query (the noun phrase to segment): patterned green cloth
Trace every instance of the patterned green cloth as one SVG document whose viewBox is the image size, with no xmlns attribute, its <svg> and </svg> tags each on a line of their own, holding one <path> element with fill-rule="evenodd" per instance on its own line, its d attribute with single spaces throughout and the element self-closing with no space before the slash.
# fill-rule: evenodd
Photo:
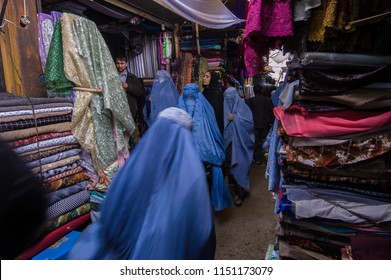
<svg viewBox="0 0 391 280">
<path fill-rule="evenodd" d="M 49 95 L 58 95 L 71 94 L 74 84 L 66 78 L 64 71 L 63 55 L 62 38 L 62 34 L 61 21 L 57 21 L 54 30 L 52 37 L 46 62 L 44 77 L 43 85 L 44 85 Z"/>
<path fill-rule="evenodd" d="M 104 171 L 121 157 L 125 157 L 129 149 L 129 137 L 136 137 L 137 130 L 128 105 L 126 94 L 122 87 L 114 61 L 104 40 L 95 23 L 87 19 L 64 13 L 61 18 L 63 30 L 62 35 L 64 52 L 65 74 L 77 87 L 102 89 L 102 93 L 89 94 L 88 92 L 78 92 L 76 96 L 72 124 L 72 131 L 82 146 L 88 141 L 89 145 L 86 150 L 92 154 L 95 170 Z M 90 119 L 82 119 L 88 115 Z M 87 134 L 90 139 L 85 139 Z"/>
</svg>

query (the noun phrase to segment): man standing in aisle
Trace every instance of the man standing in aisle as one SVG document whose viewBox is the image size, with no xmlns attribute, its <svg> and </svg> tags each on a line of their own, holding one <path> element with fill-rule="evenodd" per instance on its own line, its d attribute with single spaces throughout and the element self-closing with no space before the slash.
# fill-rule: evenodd
<svg viewBox="0 0 391 280">
<path fill-rule="evenodd" d="M 135 75 L 129 72 L 127 68 L 128 65 L 126 57 L 117 57 L 115 62 L 122 85 L 127 94 L 128 103 L 134 120 L 137 125 L 139 131 L 140 137 L 143 134 L 146 126 L 143 116 L 143 110 L 145 103 L 145 90 L 144 85 L 142 80 Z"/>
</svg>

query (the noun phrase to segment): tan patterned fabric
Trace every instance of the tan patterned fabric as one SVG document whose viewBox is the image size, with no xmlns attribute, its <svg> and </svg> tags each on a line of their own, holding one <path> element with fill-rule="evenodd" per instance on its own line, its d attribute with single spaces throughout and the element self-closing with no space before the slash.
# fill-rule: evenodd
<svg viewBox="0 0 391 280">
<path fill-rule="evenodd" d="M 287 146 L 286 150 L 287 152 L 287 162 L 294 163 L 299 163 L 313 167 L 319 167 L 338 166 L 348 164 L 352 164 L 379 156 L 391 150 L 391 132 L 388 133 L 374 137 L 374 138 L 363 140 L 358 139 L 349 141 L 349 142 L 336 145 L 304 147 L 297 147 Z"/>
<path fill-rule="evenodd" d="M 54 132 L 59 132 L 70 131 L 71 129 L 71 122 L 60 122 L 62 123 L 58 123 L 41 126 L 37 127 L 33 127 L 22 129 L 3 132 L 0 133 L 0 138 L 1 138 L 7 141 L 11 141 L 30 137 L 41 134 L 49 133 Z"/>
<path fill-rule="evenodd" d="M 49 184 L 45 184 L 45 185 L 47 192 L 52 192 L 59 189 L 76 184 L 76 183 L 90 179 L 88 178 L 90 177 L 83 172 L 81 172 L 50 182 Z"/>
</svg>

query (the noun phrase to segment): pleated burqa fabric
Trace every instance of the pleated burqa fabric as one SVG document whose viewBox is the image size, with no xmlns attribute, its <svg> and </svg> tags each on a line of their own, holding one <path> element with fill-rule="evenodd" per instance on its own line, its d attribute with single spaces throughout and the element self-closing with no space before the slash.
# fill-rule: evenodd
<svg viewBox="0 0 391 280">
<path fill-rule="evenodd" d="M 158 70 L 155 76 L 151 91 L 151 108 L 150 115 L 145 119 L 149 127 L 156 119 L 159 113 L 165 109 L 169 107 L 176 107 L 178 103 L 179 97 L 180 96 L 176 88 L 171 76 L 167 71 L 163 70 Z"/>
<path fill-rule="evenodd" d="M 92 156 L 95 170 L 104 170 L 111 164 L 117 161 L 118 157 L 127 157 L 129 138 L 136 133 L 135 124 L 128 107 L 125 93 L 121 85 L 115 65 L 109 50 L 94 22 L 82 17 L 64 13 L 61 18 L 64 59 L 64 68 L 67 78 L 73 82 L 77 87 L 102 89 L 102 93 L 93 93 L 85 91 L 77 91 L 72 119 L 72 132 L 81 144 Z"/>
<path fill-rule="evenodd" d="M 229 87 L 224 93 L 224 139 L 226 147 L 232 143 L 232 156 L 230 166 L 230 171 L 240 186 L 248 190 L 250 187 L 250 182 L 249 175 L 253 156 L 255 139 L 253 118 L 251 110 L 245 102 L 240 98 L 237 90 L 233 87 Z M 233 120 L 229 122 L 227 118 L 229 114 L 232 114 Z"/>
<path fill-rule="evenodd" d="M 198 85 L 194 83 L 188 83 L 183 89 L 183 94 L 179 97 L 178 107 L 184 110 L 190 114 L 194 122 L 194 127 L 192 131 L 197 151 L 201 160 L 206 164 L 212 165 L 211 200 L 213 206 L 216 211 L 219 211 L 233 204 L 225 182 L 221 166 L 224 164 L 225 156 L 225 151 L 224 140 L 219 130 L 215 115 L 213 108 L 200 91 Z"/>
<path fill-rule="evenodd" d="M 192 125 L 191 117 L 185 112 L 178 108 L 169 108 L 162 112 L 137 145 L 126 163 L 116 174 L 102 206 L 102 214 L 100 219 L 85 230 L 81 237 L 69 254 L 69 259 L 138 259 L 142 260 L 165 259 L 192 259 L 214 259 L 215 243 L 214 222 L 205 173 L 203 166 L 198 156 L 190 129 Z"/>
</svg>

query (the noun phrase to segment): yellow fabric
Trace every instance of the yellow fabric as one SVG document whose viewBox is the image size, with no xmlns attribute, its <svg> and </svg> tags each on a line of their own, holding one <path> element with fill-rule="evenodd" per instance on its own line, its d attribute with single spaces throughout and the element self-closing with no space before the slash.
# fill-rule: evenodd
<svg viewBox="0 0 391 280">
<path fill-rule="evenodd" d="M 350 14 L 351 4 L 351 0 L 329 0 L 325 1 L 322 1 L 322 5 L 317 8 L 313 9 L 312 14 L 310 21 L 310 25 L 308 36 L 308 41 L 317 42 L 324 42 L 326 38 L 331 37 L 335 37 L 337 31 L 345 31 L 345 26 L 351 21 Z"/>
</svg>

